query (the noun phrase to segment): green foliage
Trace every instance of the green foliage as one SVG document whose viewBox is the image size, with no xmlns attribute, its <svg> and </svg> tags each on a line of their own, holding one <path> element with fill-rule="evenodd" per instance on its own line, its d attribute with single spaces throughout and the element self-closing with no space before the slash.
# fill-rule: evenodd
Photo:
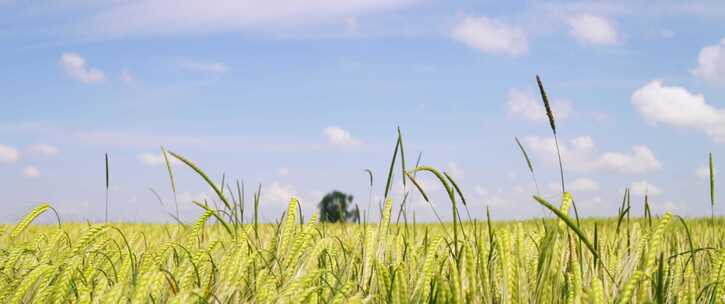
<svg viewBox="0 0 725 304">
<path fill-rule="evenodd" d="M 336 190 L 325 195 L 318 204 L 320 219 L 323 222 L 330 222 L 334 223 L 336 222 L 357 221 L 359 218 L 359 211 L 352 208 L 353 196 Z"/>
</svg>

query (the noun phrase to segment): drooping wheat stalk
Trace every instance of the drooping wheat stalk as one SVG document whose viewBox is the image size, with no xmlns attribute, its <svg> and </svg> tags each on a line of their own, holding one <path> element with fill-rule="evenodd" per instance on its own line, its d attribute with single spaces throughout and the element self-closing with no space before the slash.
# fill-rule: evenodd
<svg viewBox="0 0 725 304">
<path fill-rule="evenodd" d="M 226 183 L 213 183 L 223 197 L 230 197 L 230 208 L 214 202 L 194 202 L 204 213 L 190 229 L 168 224 L 141 224 L 121 223 L 101 225 L 65 223 L 56 228 L 31 222 L 50 207 L 36 208 L 15 226 L 0 226 L 8 235 L 0 239 L 0 302 L 5 303 L 293 303 L 496 303 L 719 303 L 725 293 L 725 251 L 722 247 L 724 226 L 714 218 L 679 220 L 683 225 L 671 225 L 672 214 L 666 213 L 657 220 L 657 204 L 650 205 L 648 196 L 644 218 L 634 216 L 630 203 L 630 191 L 625 191 L 616 219 L 588 218 L 575 221 L 568 213 L 575 201 L 567 191 L 557 207 L 538 197 L 537 201 L 556 215 L 553 219 L 494 221 L 487 206 L 488 225 L 478 225 L 474 216 L 464 223 L 457 211 L 458 201 L 466 207 L 476 205 L 476 196 L 467 196 L 451 176 L 430 167 L 417 166 L 403 174 L 432 206 L 431 198 L 414 176 L 415 171 L 428 171 L 438 178 L 452 203 L 453 222 L 425 223 L 401 221 L 393 221 L 392 210 L 397 201 L 391 197 L 385 198 L 378 224 L 318 225 L 316 213 L 304 222 L 302 203 L 292 198 L 283 216 L 273 223 L 264 223 L 258 217 L 260 193 L 255 193 L 254 225 L 243 223 L 235 213 L 243 196 L 239 187 L 236 197 Z M 448 233 L 453 225 L 454 236 Z"/>
<path fill-rule="evenodd" d="M 539 187 L 538 184 L 534 171 L 532 163 L 524 147 L 516 136 L 515 141 L 521 152 L 526 162 L 536 189 L 537 196 L 538 195 L 540 195 Z"/>
<path fill-rule="evenodd" d="M 161 150 L 166 166 L 174 199 L 176 216 L 177 219 L 180 219 L 180 216 L 177 195 L 176 184 L 172 168 L 172 165 L 168 155 L 167 151 L 162 145 Z"/>
<path fill-rule="evenodd" d="M 34 219 L 35 219 L 50 208 L 50 204 L 45 203 L 36 207 L 17 224 L 10 234 L 10 238 L 15 238 L 27 228 Z"/>
</svg>

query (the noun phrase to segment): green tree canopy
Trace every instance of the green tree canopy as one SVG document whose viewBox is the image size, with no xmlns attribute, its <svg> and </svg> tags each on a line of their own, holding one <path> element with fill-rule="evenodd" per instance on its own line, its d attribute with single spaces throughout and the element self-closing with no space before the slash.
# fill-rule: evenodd
<svg viewBox="0 0 725 304">
<path fill-rule="evenodd" d="M 352 206 L 353 196 L 336 190 L 334 190 L 324 196 L 318 205 L 320 212 L 320 220 L 323 222 L 345 222 L 350 220 L 355 221 L 359 221 L 359 209 L 355 207 L 353 210 Z"/>
</svg>

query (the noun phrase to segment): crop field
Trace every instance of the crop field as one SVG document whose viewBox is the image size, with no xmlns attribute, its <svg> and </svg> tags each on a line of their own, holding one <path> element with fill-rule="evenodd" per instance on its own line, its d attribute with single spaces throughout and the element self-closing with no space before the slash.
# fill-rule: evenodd
<svg viewBox="0 0 725 304">
<path fill-rule="evenodd" d="M 315 216 L 304 220 L 299 216 L 297 202 L 293 199 L 281 224 L 204 224 L 216 214 L 208 210 L 193 226 L 138 224 L 94 224 L 28 225 L 32 217 L 49 208 L 45 204 L 16 226 L 4 226 L 0 246 L 0 298 L 3 303 L 292 303 L 608 303 L 721 303 L 725 290 L 725 252 L 723 248 L 724 220 L 687 220 L 668 214 L 653 218 L 587 219 L 577 224 L 563 220 L 536 220 L 510 223 L 464 222 L 458 224 L 390 224 L 393 201 L 388 200 L 384 207 L 382 220 L 376 224 L 320 224 Z M 567 195 L 559 210 L 566 211 L 571 201 Z"/>
<path fill-rule="evenodd" d="M 566 191 L 563 164 L 560 168 L 562 190 L 560 200 L 550 202 L 535 194 L 529 203 L 541 205 L 550 217 L 513 222 L 492 221 L 471 219 L 464 193 L 449 174 L 427 166 L 406 167 L 402 136 L 399 130 L 383 198 L 376 215 L 345 223 L 327 223 L 317 213 L 305 219 L 298 199 L 290 198 L 288 208 L 275 224 L 259 222 L 260 191 L 255 192 L 253 200 L 246 202 L 237 182 L 235 191 L 226 181 L 216 182 L 192 161 L 170 151 L 162 150 L 172 187 L 176 193 L 171 156 L 196 172 L 216 194 L 213 202 L 193 202 L 204 212 L 195 222 L 171 224 L 85 223 L 63 223 L 51 204 L 41 204 L 14 225 L 0 225 L 0 302 L 5 303 L 723 303 L 725 292 L 725 219 L 714 217 L 715 199 L 713 160 L 710 156 L 710 193 L 712 216 L 704 218 L 683 218 L 671 213 L 653 214 L 645 196 L 642 216 L 633 215 L 630 192 L 625 189 L 617 216 L 610 218 L 580 218 L 572 195 Z M 430 199 L 415 177 L 419 174 L 432 174 L 444 189 L 453 215 L 450 222 L 419 223 L 408 212 L 407 195 L 399 202 L 388 196 L 395 170 L 426 202 Z M 553 134 L 556 139 L 556 124 L 540 81 L 539 86 Z M 515 140 L 535 182 L 534 169 L 523 145 Z M 56 214 L 57 224 L 32 224 L 38 216 L 51 217 Z"/>
</svg>

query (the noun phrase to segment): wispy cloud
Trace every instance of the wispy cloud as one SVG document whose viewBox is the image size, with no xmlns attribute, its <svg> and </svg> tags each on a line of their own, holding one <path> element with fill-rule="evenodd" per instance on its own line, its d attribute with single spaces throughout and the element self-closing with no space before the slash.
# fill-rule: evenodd
<svg viewBox="0 0 725 304">
<path fill-rule="evenodd" d="M 274 181 L 262 187 L 260 202 L 265 206 L 263 212 L 272 216 L 276 217 L 285 210 L 292 197 L 296 198 L 300 201 L 303 212 L 313 212 L 324 193 L 319 191 L 301 191 L 296 189 L 293 185 L 284 183 L 278 181 Z"/>
<path fill-rule="evenodd" d="M 185 69 L 192 71 L 205 73 L 220 74 L 226 73 L 230 69 L 226 64 L 219 62 L 207 62 L 191 61 L 187 60 L 180 63 L 180 66 Z"/>
<path fill-rule="evenodd" d="M 131 85 L 135 85 L 137 82 L 135 77 L 134 76 L 128 69 L 124 68 L 125 69 L 122 69 L 119 75 L 119 79 L 123 84 L 131 86 Z"/>
<path fill-rule="evenodd" d="M 517 89 L 511 89 L 508 94 L 508 98 L 507 102 L 510 116 L 516 116 L 529 121 L 547 121 L 546 111 L 541 101 L 536 99 L 532 93 L 528 91 Z M 571 101 L 557 99 L 552 102 L 552 107 L 557 120 L 562 120 L 567 119 L 574 110 Z"/>
<path fill-rule="evenodd" d="M 589 178 L 577 178 L 575 179 L 566 181 L 566 187 L 567 191 L 573 192 L 575 195 L 581 193 L 589 193 L 596 192 L 600 189 L 599 185 L 596 181 Z M 548 190 L 552 193 L 561 193 L 561 184 L 559 183 L 553 182 L 548 184 Z"/>
<path fill-rule="evenodd" d="M 725 37 L 718 44 L 707 46 L 700 50 L 698 57 L 698 66 L 691 72 L 698 77 L 705 80 L 716 84 L 725 85 Z"/>
<path fill-rule="evenodd" d="M 102 9 L 94 16 L 79 23 L 77 27 L 79 31 L 94 33 L 98 35 L 113 36 L 144 35 L 173 35 L 178 34 L 259 30 L 264 31 L 282 29 L 293 29 L 301 26 L 346 20 L 350 16 L 357 16 L 397 9 L 418 2 L 414 0 L 373 0 L 351 1 L 321 0 L 300 1 L 280 0 L 262 2 L 251 0 L 218 0 L 201 2 L 190 0 L 159 0 L 157 1 L 141 1 L 117 2 Z"/>
<path fill-rule="evenodd" d="M 27 149 L 30 154 L 32 154 L 44 156 L 54 156 L 59 154 L 60 153 L 60 149 L 55 146 L 47 144 L 41 143 L 37 144 L 33 144 Z"/>
<path fill-rule="evenodd" d="M 576 39 L 584 43 L 608 45 L 615 44 L 619 41 L 619 36 L 613 21 L 605 17 L 588 14 L 579 14 L 567 18 L 566 21 L 570 28 L 569 34 Z"/>
<path fill-rule="evenodd" d="M 513 206 L 512 199 L 503 191 L 492 191 L 485 187 L 477 184 L 474 188 L 475 201 L 480 201 L 483 205 L 495 207 Z"/>
<path fill-rule="evenodd" d="M 646 194 L 650 196 L 655 196 L 661 194 L 661 190 L 656 186 L 652 184 L 645 180 L 640 180 L 642 181 L 633 182 L 631 185 L 631 189 L 632 193 L 639 196 L 643 196 Z"/>
<path fill-rule="evenodd" d="M 708 181 L 709 181 L 710 175 L 710 171 L 709 166 L 700 166 L 702 167 L 698 167 L 695 171 L 695 175 L 703 180 Z M 716 176 L 718 171 L 715 167 L 714 170 Z"/>
<path fill-rule="evenodd" d="M 283 204 L 290 201 L 291 198 L 297 196 L 297 193 L 294 188 L 290 185 L 285 185 L 275 181 L 270 184 L 263 189 L 262 194 L 262 198 L 265 203 L 269 202 L 279 204 Z"/>
<path fill-rule="evenodd" d="M 40 172 L 38 168 L 34 166 L 28 166 L 22 169 L 22 176 L 26 178 L 35 178 L 40 176 Z"/>
<path fill-rule="evenodd" d="M 109 147 L 130 147 L 142 149 L 158 149 L 159 145 L 173 149 L 201 148 L 207 151 L 227 151 L 231 149 L 241 149 L 257 151 L 280 152 L 303 151 L 318 151 L 323 147 L 319 144 L 295 138 L 280 136 L 267 136 L 207 135 L 181 135 L 174 133 L 156 133 L 113 130 L 115 131 L 83 131 L 79 132 L 69 131 L 75 139 L 85 144 Z"/>
<path fill-rule="evenodd" d="M 445 171 L 453 178 L 457 181 L 464 179 L 465 175 L 464 169 L 460 167 L 457 163 L 453 162 L 448 162 L 445 167 Z"/>
<path fill-rule="evenodd" d="M 13 148 L 14 147 L 7 146 L 0 144 L 0 164 L 5 163 L 13 163 L 17 161 L 19 159 L 20 155 L 17 149 Z"/>
<path fill-rule="evenodd" d="M 82 83 L 89 84 L 99 83 L 104 81 L 105 77 L 104 73 L 98 69 L 88 66 L 85 59 L 76 53 L 63 53 L 60 58 L 59 63 L 65 72 L 69 77 Z"/>
<path fill-rule="evenodd" d="M 133 147 L 137 147 L 146 148 L 151 147 L 156 148 L 160 145 L 169 146 L 183 145 L 185 146 L 199 144 L 203 141 L 199 138 L 188 136 L 166 135 L 155 135 L 151 134 L 121 131 L 84 131 L 75 133 L 75 137 L 82 142 L 92 144 L 112 146 Z"/>
<path fill-rule="evenodd" d="M 528 41 L 527 36 L 523 29 L 510 25 L 498 20 L 489 18 L 484 16 L 478 17 L 465 17 L 453 28 L 451 35 L 454 39 L 460 41 L 468 46 L 479 50 L 486 53 L 516 56 L 527 53 L 528 49 Z"/>
<path fill-rule="evenodd" d="M 349 35 L 355 35 L 359 34 L 359 26 L 358 19 L 355 17 L 346 17 L 344 21 L 345 32 Z"/>
<path fill-rule="evenodd" d="M 354 138 L 350 132 L 340 127 L 334 126 L 323 129 L 322 133 L 330 144 L 334 146 L 341 147 L 353 147 L 362 145 L 362 141 Z"/>
<path fill-rule="evenodd" d="M 143 153 L 138 156 L 138 159 L 144 164 L 151 166 L 165 165 L 166 163 L 163 154 L 159 153 L 158 154 L 148 153 Z M 182 163 L 177 159 L 169 155 L 168 157 L 169 161 L 172 165 L 176 165 Z"/>
<path fill-rule="evenodd" d="M 599 184 L 595 181 L 591 179 L 587 178 L 578 178 L 566 184 L 568 188 L 572 191 L 587 192 L 593 192 L 599 190 Z M 557 184 L 557 190 L 559 190 L 560 185 Z"/>
</svg>

